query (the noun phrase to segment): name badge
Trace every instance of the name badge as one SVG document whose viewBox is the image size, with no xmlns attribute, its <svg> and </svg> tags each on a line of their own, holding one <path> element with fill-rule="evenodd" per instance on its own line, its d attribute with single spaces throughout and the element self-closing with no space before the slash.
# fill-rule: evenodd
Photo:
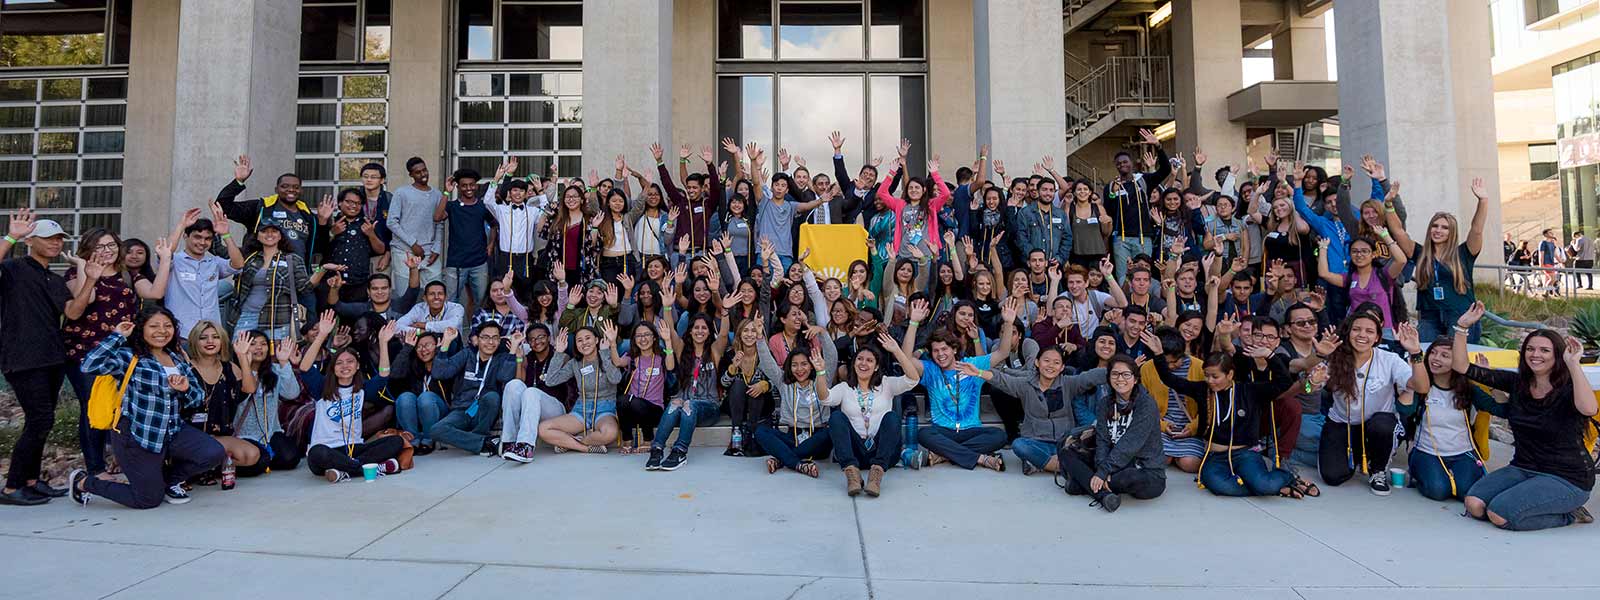
<svg viewBox="0 0 1600 600">
<path fill-rule="evenodd" d="M 1091 224 L 1097 224 L 1100 222 L 1098 218 L 1099 217 L 1091 217 L 1086 220 L 1086 223 Z"/>
<path fill-rule="evenodd" d="M 739 222 L 735 224 L 736 229 L 737 228 L 744 229 L 748 229 L 748 224 L 743 222 Z"/>
<path fill-rule="evenodd" d="M 1281 232 L 1273 231 L 1267 235 L 1267 239 L 1276 239 L 1281 236 Z"/>
<path fill-rule="evenodd" d="M 697 214 L 701 214 L 705 212 L 705 206 L 697 206 L 693 208 L 693 212 Z"/>
<path fill-rule="evenodd" d="M 1053 217 L 1051 220 L 1053 224 L 1057 224 L 1058 225 L 1062 223 L 1062 218 L 1058 217 Z"/>
<path fill-rule="evenodd" d="M 273 212 L 273 217 L 276 219 L 287 219 L 288 215 L 286 211 L 278 210 Z"/>
<path fill-rule="evenodd" d="M 798 443 L 803 443 L 809 439 L 810 433 L 799 431 L 797 430 L 795 433 Z"/>
<path fill-rule="evenodd" d="M 646 375 L 651 376 L 655 376 L 660 374 L 660 368 L 656 367 L 647 368 Z"/>
<path fill-rule="evenodd" d="M 191 416 L 191 422 L 195 424 L 205 424 L 208 420 L 208 413 L 199 413 Z"/>
<path fill-rule="evenodd" d="M 580 375 L 590 375 L 594 373 L 595 369 L 594 365 L 588 365 L 590 366 L 585 366 L 580 369 Z"/>
<path fill-rule="evenodd" d="M 1433 300 L 1440 301 L 1444 300 L 1445 296 L 1444 287 L 1433 287 Z"/>
<path fill-rule="evenodd" d="M 194 273 L 181 272 L 177 273 L 178 279 L 185 282 L 193 282 L 197 281 L 197 275 Z"/>
<path fill-rule="evenodd" d="M 478 373 L 468 370 L 463 375 L 464 379 L 471 381 L 478 381 L 479 377 Z"/>
</svg>

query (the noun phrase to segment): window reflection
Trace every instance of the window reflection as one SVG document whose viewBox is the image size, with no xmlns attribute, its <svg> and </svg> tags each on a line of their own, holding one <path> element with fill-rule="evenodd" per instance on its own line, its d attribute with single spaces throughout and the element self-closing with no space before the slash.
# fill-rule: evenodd
<svg viewBox="0 0 1600 600">
<path fill-rule="evenodd" d="M 924 58 L 922 4 L 921 0 L 876 0 L 871 3 L 870 59 Z"/>
<path fill-rule="evenodd" d="M 832 147 L 827 135 L 837 129 L 847 138 L 843 150 L 852 165 L 869 161 L 875 155 L 892 161 L 899 139 L 909 139 L 914 146 L 908 159 L 914 172 L 920 172 L 927 159 L 925 79 L 919 75 L 828 76 L 806 75 L 782 75 L 776 81 L 779 103 L 773 104 L 774 80 L 767 75 L 719 77 L 718 135 L 732 137 L 744 143 L 754 141 L 767 148 L 769 173 L 776 168 L 777 146 L 768 141 L 775 139 L 794 156 L 805 157 L 813 172 L 831 172 Z"/>
<path fill-rule="evenodd" d="M 305 61 L 350 61 L 356 59 L 357 21 L 357 8 L 354 4 L 333 6 L 303 6 L 301 15 L 300 60 Z"/>
<path fill-rule="evenodd" d="M 779 29 L 781 40 L 780 57 L 784 59 L 861 59 L 863 45 L 861 5 L 857 4 L 786 4 L 781 4 Z"/>
<path fill-rule="evenodd" d="M 507 5 L 502 7 L 502 22 L 514 25 L 511 29 L 515 34 L 502 36 L 500 59 L 582 60 L 582 9 L 580 5 Z"/>
<path fill-rule="evenodd" d="M 493 60 L 494 13 L 494 0 L 459 0 L 459 31 L 458 56 L 464 60 Z"/>
<path fill-rule="evenodd" d="M 876 156 L 884 156 L 886 161 L 895 157 L 896 145 L 903 139 L 907 139 L 913 144 L 908 159 L 908 168 L 914 173 L 922 171 L 925 167 L 927 142 L 926 133 L 926 102 L 923 76 L 897 76 L 871 76 L 871 106 L 870 117 L 872 136 L 869 152 Z"/>
<path fill-rule="evenodd" d="M 828 138 L 830 132 L 838 129 L 846 139 L 845 154 L 859 159 L 866 145 L 864 104 L 865 100 L 864 79 L 859 76 L 830 77 L 810 76 L 785 76 L 780 79 L 781 103 L 780 128 L 781 146 L 787 148 L 791 155 L 806 158 L 810 169 L 831 173 L 832 146 Z M 797 167 L 798 163 L 791 163 L 790 169 Z M 768 152 L 775 156 L 776 148 Z"/>
<path fill-rule="evenodd" d="M 758 0 L 719 0 L 719 57 L 725 59 L 773 59 L 772 15 L 770 2 Z"/>
<path fill-rule="evenodd" d="M 366 7 L 366 19 L 362 54 L 364 60 L 371 62 L 387 62 L 390 57 L 391 41 L 390 0 L 367 0 Z"/>
<path fill-rule="evenodd" d="M 100 65 L 104 63 L 106 43 L 104 10 L 37 14 L 8 12 L 0 20 L 0 67 Z"/>
<path fill-rule="evenodd" d="M 775 155 L 777 150 L 771 149 L 771 142 L 774 138 L 773 115 L 775 108 L 773 102 L 773 78 L 769 76 L 719 77 L 719 100 L 718 127 L 719 137 L 731 137 L 743 144 L 754 142 L 768 149 L 768 171 L 776 164 Z"/>
</svg>

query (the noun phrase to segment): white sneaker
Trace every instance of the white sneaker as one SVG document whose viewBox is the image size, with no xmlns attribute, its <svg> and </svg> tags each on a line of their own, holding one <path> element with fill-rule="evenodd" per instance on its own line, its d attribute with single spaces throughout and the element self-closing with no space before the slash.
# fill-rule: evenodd
<svg viewBox="0 0 1600 600">
<path fill-rule="evenodd" d="M 1389 481 L 1389 476 L 1387 471 L 1372 474 L 1369 483 L 1369 487 L 1372 493 L 1379 496 L 1389 496 L 1391 492 L 1391 485 Z"/>
<path fill-rule="evenodd" d="M 344 482 L 350 479 L 350 475 L 342 471 L 335 469 L 326 469 L 323 476 L 331 483 L 339 483 Z"/>
</svg>

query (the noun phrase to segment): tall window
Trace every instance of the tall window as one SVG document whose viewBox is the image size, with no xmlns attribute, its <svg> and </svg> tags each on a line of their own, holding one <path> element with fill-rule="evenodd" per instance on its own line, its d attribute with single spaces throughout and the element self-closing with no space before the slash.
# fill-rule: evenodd
<svg viewBox="0 0 1600 600">
<path fill-rule="evenodd" d="M 499 164 L 514 156 L 519 160 L 519 174 L 545 174 L 553 162 L 564 176 L 580 172 L 582 127 L 582 2 L 510 0 L 461 0 L 457 6 L 456 72 L 452 118 L 452 145 L 456 168 L 471 168 L 491 177 Z"/>
<path fill-rule="evenodd" d="M 387 141 L 388 63 L 391 45 L 391 0 L 308 0 L 302 4 L 301 69 L 297 97 L 296 158 L 295 172 L 303 178 L 306 198 L 313 202 L 341 188 L 360 186 L 360 168 L 367 163 L 384 164 Z"/>
<path fill-rule="evenodd" d="M 127 64 L 132 16 L 130 0 L 0 0 L 0 68 L 61 67 L 90 67 Z"/>
<path fill-rule="evenodd" d="M 833 154 L 827 135 L 837 129 L 847 138 L 844 152 L 857 160 L 869 160 L 871 156 L 893 157 L 896 143 L 908 138 L 914 146 L 909 159 L 915 172 L 926 157 L 926 58 L 923 4 L 920 0 L 810 1 L 782 0 L 748 2 L 719 0 L 717 110 L 719 135 L 768 146 L 769 162 L 775 163 L 776 147 L 786 147 L 791 154 L 807 158 L 813 169 Z"/>
</svg>

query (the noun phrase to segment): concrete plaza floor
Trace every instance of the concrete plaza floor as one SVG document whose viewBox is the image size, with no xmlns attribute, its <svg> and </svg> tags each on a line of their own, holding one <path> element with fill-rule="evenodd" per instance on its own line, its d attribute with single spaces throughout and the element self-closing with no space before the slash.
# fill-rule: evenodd
<svg viewBox="0 0 1600 600">
<path fill-rule="evenodd" d="M 1308 500 L 1215 498 L 1195 487 L 1189 476 L 1170 470 L 1168 493 L 1154 501 L 1129 500 L 1113 515 L 1061 493 L 1046 476 L 1023 477 L 1013 455 L 1007 473 L 949 467 L 889 473 L 883 498 L 847 498 L 837 466 L 827 462 L 820 482 L 789 471 L 767 476 L 760 459 L 724 458 L 715 448 L 695 448 L 687 465 L 673 473 L 644 473 L 642 457 L 539 454 L 528 466 L 446 450 L 418 460 L 418 469 L 371 483 L 330 484 L 302 469 L 239 482 L 237 490 L 200 489 L 189 504 L 136 512 L 99 499 L 84 509 L 62 499 L 44 507 L 0 509 L 0 598 L 308 598 L 582 598 L 893 599 L 981 598 L 1058 599 L 1081 593 L 1113 598 L 1507 598 L 1592 598 L 1600 589 L 1600 571 L 1593 567 L 1600 533 L 1594 525 L 1514 534 L 1460 517 L 1461 504 L 1431 502 L 1408 489 L 1380 499 L 1353 482 Z"/>
</svg>

